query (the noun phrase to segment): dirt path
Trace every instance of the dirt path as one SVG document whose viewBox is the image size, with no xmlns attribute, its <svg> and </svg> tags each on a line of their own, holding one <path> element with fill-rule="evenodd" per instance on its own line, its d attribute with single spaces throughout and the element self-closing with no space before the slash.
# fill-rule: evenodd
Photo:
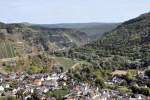
<svg viewBox="0 0 150 100">
<path fill-rule="evenodd" d="M 0 59 L 0 62 L 6 62 L 11 61 L 15 61 L 19 59 L 19 57 L 14 57 L 12 58 L 8 58 Z"/>
<path fill-rule="evenodd" d="M 71 68 L 73 69 L 77 68 L 75 67 L 81 64 L 79 63 L 74 64 Z"/>
</svg>

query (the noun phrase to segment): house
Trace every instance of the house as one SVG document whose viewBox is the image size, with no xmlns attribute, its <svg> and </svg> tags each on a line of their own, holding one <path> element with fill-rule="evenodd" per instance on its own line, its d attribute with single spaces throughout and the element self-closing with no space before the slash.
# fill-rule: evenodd
<svg viewBox="0 0 150 100">
<path fill-rule="evenodd" d="M 30 90 L 31 93 L 34 93 L 34 89 L 32 87 Z"/>
<path fill-rule="evenodd" d="M 51 80 L 47 81 L 44 81 L 43 84 L 44 86 L 51 87 L 58 87 L 58 82 L 55 80 Z"/>
<path fill-rule="evenodd" d="M 39 89 L 44 93 L 46 93 L 50 90 L 46 87 L 44 86 Z"/>
<path fill-rule="evenodd" d="M 66 82 L 63 82 L 63 86 L 67 86 Z"/>
<path fill-rule="evenodd" d="M 60 77 L 56 74 L 52 74 L 50 78 L 48 79 L 53 80 L 58 80 L 59 78 Z"/>
<path fill-rule="evenodd" d="M 49 76 L 45 77 L 45 80 L 49 81 L 50 79 L 51 81 L 51 77 L 48 75 Z"/>
<path fill-rule="evenodd" d="M 6 96 L 12 96 L 16 97 L 16 95 L 11 93 L 13 92 L 11 91 L 6 91 L 8 92 L 4 92 L 3 95 L 4 96 L 8 97 Z"/>
<path fill-rule="evenodd" d="M 103 96 L 101 96 L 99 100 L 107 100 L 107 97 Z"/>
<path fill-rule="evenodd" d="M 9 84 L 5 84 L 4 88 L 5 87 L 6 88 L 10 88 L 10 85 Z"/>
<path fill-rule="evenodd" d="M 31 95 L 29 95 L 25 97 L 25 100 L 29 100 L 31 97 Z"/>
<path fill-rule="evenodd" d="M 14 94 L 16 94 L 18 90 L 17 89 L 13 89 L 12 92 Z"/>
<path fill-rule="evenodd" d="M 37 80 L 34 80 L 33 84 L 37 86 L 41 86 L 42 85 L 42 81 L 39 79 L 35 79 Z"/>
<path fill-rule="evenodd" d="M 38 99 L 42 100 L 46 100 L 46 97 L 44 96 L 42 96 Z"/>
<path fill-rule="evenodd" d="M 113 76 L 112 82 L 115 83 L 119 83 L 123 82 L 123 79 L 115 76 L 114 78 Z"/>
<path fill-rule="evenodd" d="M 4 87 L 2 86 L 0 86 L 0 91 L 4 91 Z"/>
<path fill-rule="evenodd" d="M 10 79 L 16 79 L 16 74 L 15 73 L 11 73 L 9 76 Z"/>
<path fill-rule="evenodd" d="M 137 100 L 150 100 L 145 98 L 147 98 L 147 97 L 141 94 L 134 94 L 134 96 L 136 99 Z"/>
<path fill-rule="evenodd" d="M 25 78 L 25 75 L 21 75 L 19 78 L 20 82 L 21 81 Z"/>
<path fill-rule="evenodd" d="M 44 79 L 45 78 L 41 77 L 41 81 L 44 81 Z"/>
<path fill-rule="evenodd" d="M 4 82 L 3 81 L 3 78 L 1 76 L 0 78 L 0 83 Z"/>
</svg>

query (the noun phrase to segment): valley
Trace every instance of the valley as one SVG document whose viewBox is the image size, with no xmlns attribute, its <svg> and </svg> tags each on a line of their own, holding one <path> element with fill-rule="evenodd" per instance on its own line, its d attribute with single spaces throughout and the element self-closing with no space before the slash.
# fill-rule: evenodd
<svg viewBox="0 0 150 100">
<path fill-rule="evenodd" d="M 78 23 L 76 24 L 69 24 L 43 25 L 19 23 L 14 23 L 10 24 L 0 23 L 0 81 L 1 83 L 0 88 L 0 92 L 1 96 L 8 98 L 16 98 L 13 100 L 40 100 L 41 98 L 45 98 L 41 100 L 69 100 L 69 98 L 82 100 L 120 100 L 126 98 L 125 100 L 129 100 L 131 98 L 137 100 L 149 100 L 150 94 L 150 39 L 150 13 L 146 13 L 141 15 L 136 18 L 132 19 L 121 24 L 112 23 L 108 24 L 95 23 L 85 24 Z M 90 38 L 95 36 L 97 38 Z M 6 83 L 9 86 L 5 86 Z"/>
<path fill-rule="evenodd" d="M 105 33 L 110 31 L 114 29 L 119 25 L 122 23 L 65 23 L 63 24 L 43 24 L 42 26 L 42 24 L 38 26 L 41 26 L 49 28 L 62 28 L 73 29 L 86 33 L 87 35 L 90 39 L 90 41 L 91 41 L 95 40 L 99 38 Z"/>
</svg>

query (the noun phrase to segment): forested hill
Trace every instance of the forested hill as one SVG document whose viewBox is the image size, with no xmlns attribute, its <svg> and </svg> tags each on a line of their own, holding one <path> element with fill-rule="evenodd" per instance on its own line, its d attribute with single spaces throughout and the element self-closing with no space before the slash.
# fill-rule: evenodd
<svg viewBox="0 0 150 100">
<path fill-rule="evenodd" d="M 141 15 L 141 16 L 134 19 L 128 21 L 119 26 L 116 29 L 109 33 L 107 33 L 99 40 L 91 44 L 85 46 L 88 48 L 88 46 L 91 46 L 92 48 L 99 49 L 103 49 L 107 51 L 108 50 L 111 54 L 116 55 L 116 54 L 121 55 L 129 56 L 139 58 L 143 57 L 146 52 L 148 52 L 150 44 L 150 13 L 146 13 L 148 14 Z M 138 55 L 135 54 L 138 53 Z"/>
<path fill-rule="evenodd" d="M 144 63 L 144 66 L 147 66 L 150 62 L 150 13 L 146 13 L 136 18 L 125 22 L 112 31 L 107 33 L 100 39 L 92 43 L 88 44 L 81 48 L 75 49 L 71 51 L 71 56 L 75 56 L 80 58 L 89 59 L 87 60 L 94 59 L 98 59 L 104 57 L 110 57 L 116 55 L 124 58 L 128 60 L 125 61 L 129 61 L 130 60 Z"/>
<path fill-rule="evenodd" d="M 86 33 L 87 35 L 90 39 L 90 41 L 96 40 L 97 39 L 102 36 L 105 32 L 108 32 L 115 28 L 119 25 L 121 24 L 119 23 L 66 23 L 62 24 L 44 24 L 39 26 L 42 26 L 50 28 L 64 28 L 73 29 Z"/>
</svg>

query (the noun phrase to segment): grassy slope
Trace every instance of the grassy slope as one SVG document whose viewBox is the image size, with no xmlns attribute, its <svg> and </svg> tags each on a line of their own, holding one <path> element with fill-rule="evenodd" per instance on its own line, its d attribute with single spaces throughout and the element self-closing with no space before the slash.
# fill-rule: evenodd
<svg viewBox="0 0 150 100">
<path fill-rule="evenodd" d="M 70 66 L 72 66 L 76 63 L 78 62 L 71 59 L 62 57 L 55 57 L 55 59 L 59 64 L 63 66 L 66 71 L 68 69 L 72 67 Z"/>
</svg>

